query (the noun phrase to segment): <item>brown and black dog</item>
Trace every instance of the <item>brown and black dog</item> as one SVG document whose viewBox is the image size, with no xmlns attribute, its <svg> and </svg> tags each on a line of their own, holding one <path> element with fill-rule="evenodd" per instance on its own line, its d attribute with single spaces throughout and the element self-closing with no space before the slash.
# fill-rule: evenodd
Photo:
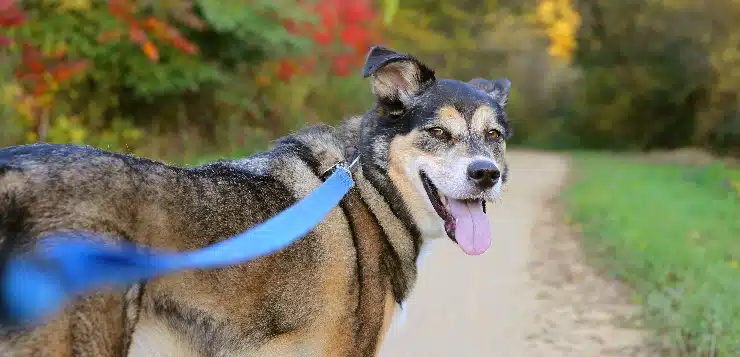
<svg viewBox="0 0 740 357">
<path fill-rule="evenodd" d="M 483 254 L 492 242 L 484 202 L 497 199 L 507 178 L 504 141 L 512 135 L 505 112 L 510 85 L 508 79 L 462 81 L 435 78 L 434 72 L 412 56 L 376 46 L 369 52 L 363 75 L 370 78 L 377 102 L 365 115 L 348 119 L 342 127 L 314 126 L 278 140 L 272 149 L 244 159 L 216 162 L 193 168 L 179 168 L 144 159 L 83 146 L 39 144 L 0 149 L 0 241 L 16 240 L 26 250 L 47 233 L 63 231 L 89 231 L 112 241 L 124 240 L 153 247 L 186 251 L 210 245 L 264 221 L 311 192 L 321 183 L 320 175 L 334 164 L 359 154 L 360 164 L 353 174 L 357 185 L 311 234 L 275 254 L 229 268 L 184 272 L 135 284 L 122 291 L 110 289 L 79 299 L 42 327 L 0 331 L 0 355 L 7 357 L 34 356 L 106 357 L 111 356 L 374 356 L 396 308 L 409 294 L 417 275 L 416 261 L 425 240 L 447 236 L 469 255 Z"/>
</svg>

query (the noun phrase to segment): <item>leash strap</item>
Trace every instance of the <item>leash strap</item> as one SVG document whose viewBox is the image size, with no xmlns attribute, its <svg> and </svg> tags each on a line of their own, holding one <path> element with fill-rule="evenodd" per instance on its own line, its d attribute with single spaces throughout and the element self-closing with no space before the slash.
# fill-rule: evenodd
<svg viewBox="0 0 740 357">
<path fill-rule="evenodd" d="M 40 322 L 60 308 L 68 298 L 106 286 L 124 286 L 165 274 L 191 269 L 217 268 L 246 262 L 279 251 L 306 235 L 328 215 L 354 185 L 350 170 L 352 165 L 337 164 L 326 172 L 331 175 L 316 189 L 300 201 L 273 217 L 249 230 L 202 249 L 182 253 L 157 251 L 129 243 L 112 245 L 85 239 L 81 235 L 59 234 L 43 240 L 34 252 L 10 259 L 3 270 L 2 289 L 0 299 L 7 320 L 15 324 L 31 324 Z"/>
</svg>

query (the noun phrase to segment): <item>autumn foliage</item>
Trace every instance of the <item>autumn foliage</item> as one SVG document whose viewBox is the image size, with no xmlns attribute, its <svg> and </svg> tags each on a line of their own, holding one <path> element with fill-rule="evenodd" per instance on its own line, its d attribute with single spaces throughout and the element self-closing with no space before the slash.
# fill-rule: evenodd
<svg viewBox="0 0 740 357">
<path fill-rule="evenodd" d="M 346 1 L 340 0 L 323 0 L 316 2 L 298 2 L 306 11 L 318 17 L 318 21 L 299 23 L 290 19 L 283 20 L 283 24 L 289 33 L 299 36 L 309 37 L 317 44 L 318 52 L 306 58 L 278 58 L 274 73 L 279 80 L 287 81 L 296 74 L 310 72 L 319 61 L 330 63 L 334 74 L 342 76 L 347 75 L 361 63 L 365 52 L 373 42 L 379 40 L 378 16 L 369 0 Z M 186 54 L 197 55 L 199 50 L 198 45 L 191 41 L 166 20 L 151 16 L 141 16 L 137 11 L 137 4 L 129 0 L 109 0 L 107 9 L 121 24 L 120 28 L 99 34 L 98 41 L 102 44 L 124 40 L 131 41 L 140 47 L 141 53 L 154 63 L 160 59 L 159 49 L 153 40 L 154 37 L 161 43 L 171 46 Z M 64 82 L 76 73 L 83 70 L 88 63 L 83 59 L 70 60 L 63 49 L 47 56 L 27 43 L 14 44 L 11 38 L 1 36 L 0 41 L 1 46 L 21 45 L 22 65 L 16 72 L 18 79 L 29 85 L 30 91 L 38 95 L 45 93 L 50 87 L 49 79 L 55 82 Z M 13 28 L 21 25 L 27 20 L 17 0 L 0 0 L 0 28 Z M 192 3 L 184 2 L 188 5 L 174 13 L 174 18 L 182 25 L 195 30 L 204 30 L 208 25 L 192 10 Z"/>
<path fill-rule="evenodd" d="M 379 40 L 378 14 L 373 10 L 371 1 L 367 0 L 348 1 L 340 0 L 321 0 L 310 5 L 305 2 L 299 2 L 308 12 L 316 15 L 319 19 L 315 24 L 309 23 L 299 23 L 289 20 L 282 22 L 288 31 L 299 36 L 308 36 L 319 46 L 318 57 L 314 54 L 307 58 L 286 58 L 280 59 L 277 72 L 279 79 L 287 81 L 294 75 L 303 71 L 311 71 L 316 65 L 317 61 L 327 61 L 331 64 L 334 75 L 345 76 L 362 63 L 365 54 L 371 44 Z M 338 51 L 336 44 L 340 45 Z"/>
<path fill-rule="evenodd" d="M 38 49 L 27 43 L 16 43 L 10 38 L 6 36 L 0 35 L 0 46 L 7 48 L 11 46 L 19 46 L 21 54 L 22 64 L 15 70 L 15 75 L 18 80 L 28 84 L 34 94 L 39 95 L 43 94 L 50 87 L 49 80 L 65 80 L 72 76 L 75 72 L 81 70 L 85 65 L 84 61 L 66 61 L 64 50 L 55 53 L 47 55 L 42 54 Z M 26 17 L 23 11 L 15 0 L 0 0 L 0 28 L 7 29 L 15 28 L 21 25 L 26 21 Z"/>
<path fill-rule="evenodd" d="M 165 21 L 152 16 L 137 17 L 135 4 L 128 0 L 108 0 L 108 10 L 123 24 L 123 28 L 103 33 L 99 36 L 99 41 L 103 43 L 120 39 L 126 31 L 128 40 L 138 44 L 145 56 L 155 62 L 159 60 L 159 51 L 150 38 L 152 35 L 165 43 L 187 54 L 194 55 L 198 52 L 198 46 L 187 39 L 174 27 Z M 207 26 L 201 19 L 192 12 L 192 4 L 187 2 L 189 6 L 177 13 L 175 18 L 185 26 L 198 30 L 203 30 Z"/>
<path fill-rule="evenodd" d="M 339 0 L 298 1 L 277 0 L 273 3 L 236 2 L 225 6 L 220 0 L 185 0 L 169 3 L 134 0 L 27 2 L 16 0 L 0 0 L 0 46 L 13 60 L 13 80 L 2 84 L 14 97 L 6 100 L 23 118 L 32 123 L 28 129 L 33 132 L 26 140 L 46 139 L 44 128 L 58 124 L 56 118 L 75 118 L 72 125 L 91 127 L 110 126 L 111 120 L 137 121 L 142 105 L 164 98 L 203 93 L 219 88 L 213 104 L 230 111 L 229 118 L 242 117 L 254 125 L 257 116 L 269 119 L 284 112 L 276 103 L 284 100 L 273 88 L 299 77 L 317 77 L 316 83 L 326 82 L 325 76 L 344 77 L 356 71 L 369 47 L 380 40 L 382 22 L 372 0 L 345 1 Z M 316 91 L 333 89 L 295 87 L 304 101 Z M 86 103 L 90 104 L 100 118 L 91 119 Z M 130 107 L 119 107 L 120 100 L 129 101 Z M 200 122 L 203 128 L 214 123 Z M 157 112 L 161 105 L 150 109 Z"/>
</svg>

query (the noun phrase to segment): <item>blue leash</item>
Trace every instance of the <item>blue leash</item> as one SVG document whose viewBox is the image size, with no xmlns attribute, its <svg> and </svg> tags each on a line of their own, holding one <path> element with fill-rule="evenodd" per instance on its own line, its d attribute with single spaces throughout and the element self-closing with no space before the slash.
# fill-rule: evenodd
<svg viewBox="0 0 740 357">
<path fill-rule="evenodd" d="M 54 237 L 67 239 L 45 239 L 34 252 L 10 259 L 3 272 L 1 299 L 5 306 L 0 306 L 4 310 L 8 320 L 17 324 L 32 324 L 41 322 L 61 308 L 65 301 L 75 296 L 106 286 L 122 286 L 170 273 L 191 269 L 202 269 L 215 268 L 242 263 L 279 251 L 306 235 L 328 215 L 354 185 L 350 170 L 357 160 L 348 166 L 340 163 L 331 168 L 334 172 L 316 189 L 300 201 L 273 217 L 249 230 L 202 249 L 186 252 L 159 252 L 129 243 L 112 246 L 77 236 L 59 234 Z"/>
</svg>

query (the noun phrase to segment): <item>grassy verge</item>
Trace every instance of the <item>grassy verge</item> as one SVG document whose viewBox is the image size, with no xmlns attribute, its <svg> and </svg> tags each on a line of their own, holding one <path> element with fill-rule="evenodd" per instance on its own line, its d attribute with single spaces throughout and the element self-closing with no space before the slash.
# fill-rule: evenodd
<svg viewBox="0 0 740 357">
<path fill-rule="evenodd" d="M 673 164 L 663 164 L 597 154 L 575 154 L 574 159 L 575 179 L 564 195 L 571 220 L 582 228 L 585 247 L 604 269 L 632 286 L 635 300 L 645 307 L 646 321 L 661 337 L 665 336 L 673 353 L 684 356 L 740 356 L 740 171 L 717 164 L 704 167 L 690 167 Z"/>
</svg>

